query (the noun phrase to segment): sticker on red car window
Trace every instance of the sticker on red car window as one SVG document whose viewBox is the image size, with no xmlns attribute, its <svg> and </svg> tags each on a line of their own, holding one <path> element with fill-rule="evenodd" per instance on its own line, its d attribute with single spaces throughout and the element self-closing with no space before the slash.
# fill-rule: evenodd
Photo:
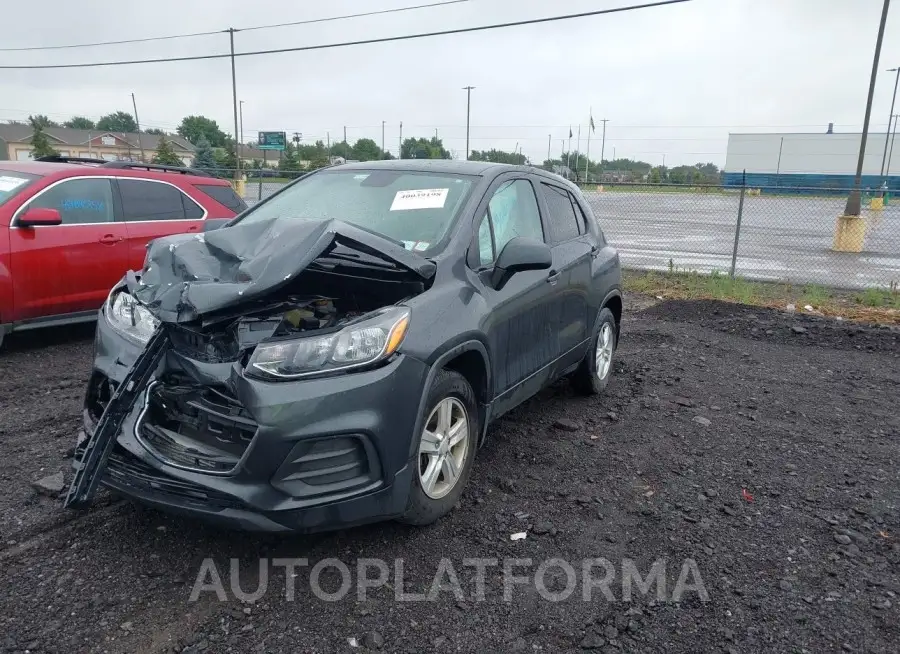
<svg viewBox="0 0 900 654">
<path fill-rule="evenodd" d="M 7 176 L 0 176 L 0 192 L 9 192 L 26 183 L 27 180 L 22 178 Z"/>
<path fill-rule="evenodd" d="M 395 196 L 389 211 L 413 210 L 416 209 L 443 208 L 449 192 L 449 188 L 438 188 L 436 189 L 419 189 L 398 191 Z"/>
</svg>

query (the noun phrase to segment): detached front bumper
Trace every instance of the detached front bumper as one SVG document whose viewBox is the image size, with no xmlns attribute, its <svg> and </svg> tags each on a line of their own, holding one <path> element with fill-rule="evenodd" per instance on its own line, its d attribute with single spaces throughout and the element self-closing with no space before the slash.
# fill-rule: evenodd
<svg viewBox="0 0 900 654">
<path fill-rule="evenodd" d="M 226 370 L 232 395 L 226 402 L 219 398 L 191 397 L 187 417 L 193 430 L 206 430 L 215 437 L 235 442 L 246 438 L 246 447 L 232 465 L 218 466 L 217 460 L 184 456 L 182 435 L 151 425 L 157 404 L 172 409 L 153 394 L 153 384 L 143 390 L 120 430 L 102 483 L 141 502 L 174 513 L 185 514 L 238 529 L 272 531 L 320 531 L 394 518 L 403 513 L 415 468 L 413 440 L 428 369 L 427 364 L 402 354 L 377 369 L 337 376 L 289 382 L 264 382 L 244 375 L 238 364 L 203 365 L 173 351 L 168 353 L 183 368 L 195 366 L 195 378 Z M 90 434 L 102 409 L 103 394 L 123 379 L 140 349 L 114 332 L 102 315 L 98 321 L 93 372 L 86 397 L 84 413 L 85 429 Z"/>
</svg>

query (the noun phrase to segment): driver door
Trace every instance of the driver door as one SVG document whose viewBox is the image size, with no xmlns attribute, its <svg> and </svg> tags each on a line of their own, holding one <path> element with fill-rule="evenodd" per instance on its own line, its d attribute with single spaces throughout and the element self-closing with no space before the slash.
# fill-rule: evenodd
<svg viewBox="0 0 900 654">
<path fill-rule="evenodd" d="M 556 335 L 555 299 L 556 291 L 552 271 L 533 270 L 517 273 L 498 291 L 487 283 L 494 263 L 505 245 L 513 238 L 519 236 L 545 241 L 538 204 L 533 183 L 526 177 L 515 175 L 500 178 L 489 192 L 490 201 L 476 226 L 476 238 L 469 256 L 470 265 L 476 269 L 483 297 L 491 308 L 488 321 L 483 327 L 488 339 L 491 360 L 496 364 L 495 388 L 497 395 L 495 406 L 498 415 L 512 408 L 544 386 L 551 362 L 558 356 L 558 339 Z"/>
<path fill-rule="evenodd" d="M 125 225 L 116 221 L 111 182 L 104 177 L 82 177 L 63 180 L 40 191 L 17 210 L 9 233 L 14 299 L 20 320 L 34 320 L 98 310 L 112 287 L 127 270 L 127 247 Z M 21 227 L 16 224 L 18 216 L 33 207 L 58 209 L 63 224 L 28 227 Z"/>
</svg>

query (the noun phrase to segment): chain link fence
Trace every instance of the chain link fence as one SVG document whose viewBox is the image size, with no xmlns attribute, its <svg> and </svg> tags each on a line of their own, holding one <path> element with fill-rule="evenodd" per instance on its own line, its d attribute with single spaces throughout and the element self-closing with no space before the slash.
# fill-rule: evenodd
<svg viewBox="0 0 900 654">
<path fill-rule="evenodd" d="M 634 269 L 730 274 L 756 280 L 822 285 L 839 288 L 896 287 L 900 284 L 900 199 L 869 191 L 863 194 L 861 217 L 865 227 L 862 252 L 840 252 L 833 249 L 838 216 L 843 215 L 849 189 L 760 187 L 607 184 L 582 188 L 609 241 L 618 249 L 624 265 Z"/>
<path fill-rule="evenodd" d="M 607 183 L 581 187 L 609 241 L 617 248 L 625 267 L 648 270 L 730 274 L 756 280 L 811 284 L 852 289 L 871 287 L 890 288 L 900 287 L 900 197 L 873 190 L 863 190 L 861 216 L 866 226 L 862 252 L 838 252 L 833 249 L 837 218 L 843 214 L 849 189 L 841 188 L 723 185 L 690 186 L 670 184 Z M 250 178 L 244 183 L 243 196 L 249 207 L 270 196 L 292 180 L 270 176 Z"/>
</svg>

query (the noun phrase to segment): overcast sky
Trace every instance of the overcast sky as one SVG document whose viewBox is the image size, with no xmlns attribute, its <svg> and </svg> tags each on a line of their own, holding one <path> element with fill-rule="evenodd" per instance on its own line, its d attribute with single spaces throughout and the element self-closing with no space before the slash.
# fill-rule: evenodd
<svg viewBox="0 0 900 654">
<path fill-rule="evenodd" d="M 593 159 L 599 154 L 601 118 L 608 118 L 605 158 L 626 156 L 669 166 L 707 161 L 724 164 L 728 131 L 824 131 L 830 121 L 842 132 L 861 128 L 882 0 L 694 0 L 684 4 L 538 25 L 390 43 L 242 58 L 237 59 L 238 97 L 244 101 L 244 138 L 251 141 L 259 130 L 302 132 L 305 140 L 341 140 L 345 125 L 349 142 L 365 135 L 381 143 L 381 121 L 387 121 L 385 146 L 396 154 L 401 120 L 404 136 L 432 136 L 436 127 L 448 150 L 465 157 L 466 85 L 472 85 L 471 149 L 513 149 L 518 143 L 532 160 L 543 161 L 549 146 L 556 157 L 570 126 L 582 125 L 582 151 L 586 149 L 588 114 L 592 107 L 597 129 L 590 146 Z M 174 130 L 184 115 L 201 114 L 214 118 L 225 131 L 233 132 L 230 60 L 218 60 L 62 70 L 0 70 L 0 120 L 25 119 L 29 113 L 44 113 L 59 121 L 76 114 L 95 118 L 118 109 L 131 111 L 131 92 L 135 92 L 142 125 Z M 1 48 L 53 45 L 160 36 L 277 23 L 429 3 L 437 0 L 331 0 L 327 2 L 219 0 L 154 0 L 150 2 L 44 0 L 40 2 L 4 2 Z M 464 27 L 635 4 L 629 0 L 470 0 L 453 5 L 310 25 L 244 32 L 235 36 L 236 52 L 289 47 Z M 227 52 L 228 35 L 218 35 L 145 43 L 51 51 L 0 52 L 0 65 L 67 63 Z M 883 70 L 900 65 L 900 5 L 888 19 L 875 97 L 872 130 L 885 130 L 895 75 Z"/>
</svg>

